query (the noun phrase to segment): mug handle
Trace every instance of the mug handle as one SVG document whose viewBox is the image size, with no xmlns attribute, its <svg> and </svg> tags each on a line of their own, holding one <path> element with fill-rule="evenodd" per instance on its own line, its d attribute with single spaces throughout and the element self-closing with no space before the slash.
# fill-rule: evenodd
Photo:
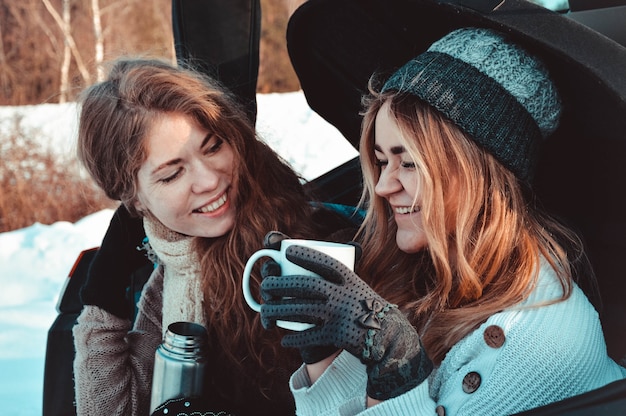
<svg viewBox="0 0 626 416">
<path fill-rule="evenodd" d="M 244 297 L 250 308 L 257 312 L 260 312 L 261 306 L 254 298 L 250 289 L 250 280 L 252 269 L 257 260 L 263 257 L 269 257 L 278 262 L 281 260 L 275 257 L 281 252 L 271 249 L 262 249 L 252 254 L 245 265 L 242 282 L 242 286 Z"/>
<path fill-rule="evenodd" d="M 250 278 L 253 267 L 257 260 L 263 257 L 269 257 L 278 262 L 281 260 L 274 256 L 280 256 L 280 252 L 272 249 L 262 249 L 252 254 L 248 260 L 244 269 L 242 283 L 243 294 L 247 304 L 256 312 L 260 312 L 261 306 L 254 298 L 250 289 Z M 315 325 L 307 323 L 277 320 L 276 325 L 282 328 L 294 331 L 303 331 L 314 327 Z"/>
</svg>

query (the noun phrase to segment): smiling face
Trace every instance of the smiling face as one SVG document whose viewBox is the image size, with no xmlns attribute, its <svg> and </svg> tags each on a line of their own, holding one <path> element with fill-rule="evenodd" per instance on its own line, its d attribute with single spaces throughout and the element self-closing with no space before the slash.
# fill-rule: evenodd
<svg viewBox="0 0 626 416">
<path fill-rule="evenodd" d="M 392 209 L 397 227 L 396 242 L 401 251 L 408 253 L 414 253 L 424 248 L 427 244 L 426 236 L 423 230 L 420 200 L 419 172 L 405 147 L 400 129 L 395 120 L 391 117 L 388 104 L 384 104 L 378 112 L 375 123 L 375 155 L 380 171 L 380 176 L 375 187 L 376 194 L 386 200 Z"/>
<path fill-rule="evenodd" d="M 185 235 L 211 238 L 222 236 L 232 229 L 235 221 L 235 207 L 230 203 L 234 199 L 233 180 L 234 152 L 230 145 L 221 138 L 205 130 L 184 115 L 169 113 L 160 116 L 145 139 L 145 146 L 147 157 L 138 172 L 138 183 L 137 208 L 142 211 L 149 211 L 168 228 Z"/>
</svg>

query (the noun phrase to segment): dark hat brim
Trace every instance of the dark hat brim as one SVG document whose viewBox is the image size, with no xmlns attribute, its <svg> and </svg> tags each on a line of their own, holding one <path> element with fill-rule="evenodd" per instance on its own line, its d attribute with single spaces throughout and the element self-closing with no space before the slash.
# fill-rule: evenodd
<svg viewBox="0 0 626 416">
<path fill-rule="evenodd" d="M 424 51 L 436 40 L 456 28 L 473 26 L 493 28 L 508 34 L 528 50 L 537 55 L 547 64 L 567 107 L 575 120 L 587 119 L 585 125 L 594 130 L 599 129 L 602 135 L 614 136 L 626 127 L 626 48 L 601 34 L 565 16 L 524 0 L 464 0 L 458 1 L 406 0 L 309 0 L 298 9 L 291 18 L 287 34 L 288 47 L 292 62 L 310 106 L 338 129 L 356 146 L 359 137 L 361 100 L 369 79 L 374 73 L 384 77 L 413 57 Z"/>
<path fill-rule="evenodd" d="M 626 123 L 626 49 L 615 41 L 563 15 L 523 0 L 469 0 L 445 1 L 423 0 L 309 0 L 295 12 L 290 21 L 287 36 L 289 53 L 310 107 L 332 124 L 357 148 L 361 122 L 361 99 L 373 74 L 378 73 L 382 80 L 407 61 L 426 50 L 436 40 L 459 27 L 485 27 L 499 30 L 542 59 L 549 69 L 564 102 L 564 110 L 560 128 L 545 142 L 533 183 L 535 191 L 543 205 L 582 234 L 599 279 L 604 303 L 612 310 L 603 323 L 610 353 L 615 357 L 626 355 L 626 340 L 623 336 L 626 308 L 622 298 L 626 293 L 626 281 L 622 258 L 626 252 Z"/>
</svg>

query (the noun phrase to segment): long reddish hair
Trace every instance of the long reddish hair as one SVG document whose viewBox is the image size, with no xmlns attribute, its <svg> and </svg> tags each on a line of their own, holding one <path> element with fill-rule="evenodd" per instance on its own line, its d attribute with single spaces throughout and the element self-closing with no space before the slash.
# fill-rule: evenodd
<svg viewBox="0 0 626 416">
<path fill-rule="evenodd" d="M 233 170 L 234 205 L 237 209 L 235 225 L 226 235 L 216 238 L 194 238 L 194 248 L 200 258 L 207 329 L 219 345 L 212 345 L 213 352 L 221 356 L 220 361 L 229 363 L 228 368 L 249 379 L 255 379 L 261 388 L 270 388 L 277 371 L 285 372 L 283 383 L 300 362 L 297 350 L 286 350 L 280 346 L 281 332 L 265 331 L 260 324 L 258 315 L 245 304 L 242 294 L 241 281 L 245 260 L 255 251 L 261 248 L 264 236 L 269 230 L 279 230 L 295 238 L 321 238 L 320 226 L 313 223 L 312 208 L 299 176 L 266 144 L 258 139 L 253 125 L 232 97 L 213 80 L 198 73 L 157 60 L 135 59 L 122 59 L 115 62 L 106 81 L 97 84 L 82 92 L 78 155 L 91 175 L 110 198 L 121 200 L 131 212 L 140 215 L 135 208 L 137 193 L 137 173 L 146 158 L 145 138 L 156 118 L 165 113 L 183 114 L 208 131 L 214 132 L 231 146 L 235 155 Z M 258 288 L 260 280 L 259 271 L 255 269 L 252 280 Z M 219 381 L 214 384 L 219 390 Z"/>
<path fill-rule="evenodd" d="M 459 129 L 431 107 L 410 95 L 377 94 L 373 92 L 366 106 L 360 149 L 365 187 L 362 202 L 368 207 L 366 217 L 360 232 L 364 254 L 360 271 L 382 295 L 405 310 L 420 332 L 426 350 L 435 362 L 440 362 L 451 347 L 492 315 L 525 299 L 533 289 L 537 278 L 540 259 L 545 258 L 557 272 L 563 289 L 563 300 L 571 294 L 573 277 L 579 270 L 591 273 L 580 240 L 574 233 L 536 207 L 527 187 L 491 155 L 479 147 Z M 420 175 L 420 205 L 428 247 L 420 253 L 411 255 L 401 252 L 395 242 L 396 227 L 387 202 L 375 194 L 374 188 L 380 176 L 374 153 L 376 114 L 386 102 L 393 118 L 401 130 L 401 140 L 413 160 Z"/>
</svg>

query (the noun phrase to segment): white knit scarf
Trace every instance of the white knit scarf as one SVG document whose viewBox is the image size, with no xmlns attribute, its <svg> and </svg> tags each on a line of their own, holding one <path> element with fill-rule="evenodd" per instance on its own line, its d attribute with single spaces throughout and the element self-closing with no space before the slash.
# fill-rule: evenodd
<svg viewBox="0 0 626 416">
<path fill-rule="evenodd" d="M 171 323 L 182 321 L 198 323 L 206 326 L 203 304 L 203 294 L 200 281 L 200 268 L 199 261 L 191 248 L 192 238 L 171 230 L 153 217 L 144 217 L 144 227 L 149 244 L 152 249 L 157 256 L 159 264 L 164 266 L 162 325 L 163 334 Z"/>
</svg>

